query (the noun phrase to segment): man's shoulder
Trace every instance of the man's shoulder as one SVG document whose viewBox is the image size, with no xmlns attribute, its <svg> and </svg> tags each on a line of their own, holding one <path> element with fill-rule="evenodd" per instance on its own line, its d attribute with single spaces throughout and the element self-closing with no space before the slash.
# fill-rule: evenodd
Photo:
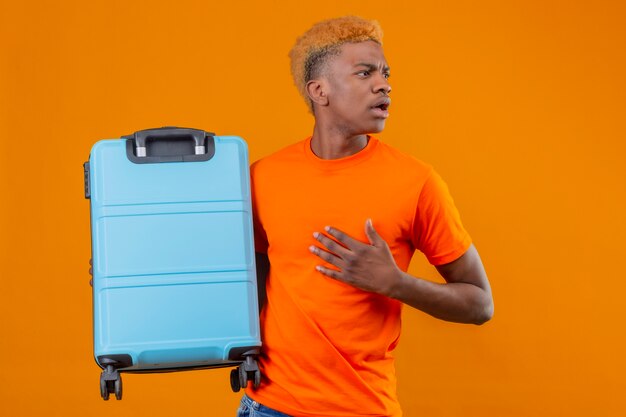
<svg viewBox="0 0 626 417">
<path fill-rule="evenodd" d="M 261 158 L 253 163 L 250 168 L 254 172 L 261 170 L 271 169 L 278 165 L 292 163 L 300 159 L 304 155 L 303 148 L 306 139 L 288 145 L 277 151 Z"/>
<path fill-rule="evenodd" d="M 434 170 L 432 165 L 416 157 L 385 142 L 379 141 L 381 155 L 386 159 L 388 163 L 393 165 L 399 170 L 409 170 L 422 175 L 429 175 Z"/>
</svg>

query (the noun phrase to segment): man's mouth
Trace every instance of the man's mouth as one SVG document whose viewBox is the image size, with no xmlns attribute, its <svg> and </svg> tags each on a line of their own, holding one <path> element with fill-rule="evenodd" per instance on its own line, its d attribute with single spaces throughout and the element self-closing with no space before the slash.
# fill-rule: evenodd
<svg viewBox="0 0 626 417">
<path fill-rule="evenodd" d="M 389 115 L 388 109 L 390 105 L 390 99 L 386 98 L 385 98 L 376 103 L 371 107 L 373 111 L 377 114 L 378 117 L 387 118 Z"/>
</svg>

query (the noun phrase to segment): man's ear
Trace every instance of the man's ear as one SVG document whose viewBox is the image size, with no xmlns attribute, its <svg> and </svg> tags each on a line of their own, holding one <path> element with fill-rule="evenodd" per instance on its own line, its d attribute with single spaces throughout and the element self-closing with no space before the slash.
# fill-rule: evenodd
<svg viewBox="0 0 626 417">
<path fill-rule="evenodd" d="M 306 90 L 309 97 L 312 102 L 318 105 L 323 106 L 327 106 L 328 104 L 327 87 L 323 80 L 310 80 L 306 85 Z"/>
</svg>

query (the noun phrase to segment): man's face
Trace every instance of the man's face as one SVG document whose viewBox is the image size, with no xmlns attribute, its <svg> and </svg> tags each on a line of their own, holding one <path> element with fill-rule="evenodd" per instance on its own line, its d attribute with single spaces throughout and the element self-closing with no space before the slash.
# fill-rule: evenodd
<svg viewBox="0 0 626 417">
<path fill-rule="evenodd" d="M 368 133 L 376 133 L 383 130 L 386 120 L 389 115 L 388 109 L 390 102 L 388 95 L 392 91 L 388 82 L 389 68 L 385 59 L 382 48 L 378 43 L 370 41 L 355 43 L 347 43 L 341 46 L 339 54 L 330 59 L 324 72 L 324 76 L 328 84 L 327 94 L 328 100 L 328 121 L 347 134 L 354 135 Z"/>
</svg>

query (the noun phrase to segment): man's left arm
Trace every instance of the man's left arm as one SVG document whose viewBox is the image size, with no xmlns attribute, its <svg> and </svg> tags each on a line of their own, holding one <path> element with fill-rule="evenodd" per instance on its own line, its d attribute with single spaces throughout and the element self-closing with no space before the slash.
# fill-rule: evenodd
<svg viewBox="0 0 626 417">
<path fill-rule="evenodd" d="M 375 292 L 398 300 L 442 320 L 463 323 L 483 324 L 493 316 L 493 302 L 489 282 L 477 249 L 472 244 L 464 254 L 454 261 L 436 267 L 447 283 L 442 284 L 409 275 L 398 268 L 387 244 L 375 230 L 370 219 L 365 224 L 365 231 L 370 243 L 369 245 L 356 240 L 338 229 L 330 227 L 325 231 L 336 239 L 338 243 L 321 233 L 315 233 L 315 238 L 325 247 L 311 246 L 310 251 L 337 269 L 318 265 L 317 270 L 326 275 L 367 291 Z"/>
</svg>

